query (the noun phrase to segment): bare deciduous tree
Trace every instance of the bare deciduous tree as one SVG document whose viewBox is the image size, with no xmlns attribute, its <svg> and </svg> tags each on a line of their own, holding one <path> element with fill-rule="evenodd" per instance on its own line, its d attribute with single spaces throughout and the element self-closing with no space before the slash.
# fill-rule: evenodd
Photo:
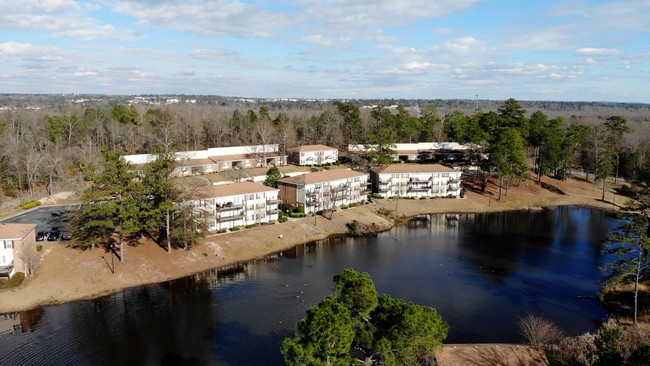
<svg viewBox="0 0 650 366">
<path fill-rule="evenodd" d="M 557 344 L 564 336 L 564 332 L 554 323 L 540 316 L 529 313 L 524 317 L 519 320 L 520 333 L 527 341 L 531 345 L 538 345 Z"/>
</svg>

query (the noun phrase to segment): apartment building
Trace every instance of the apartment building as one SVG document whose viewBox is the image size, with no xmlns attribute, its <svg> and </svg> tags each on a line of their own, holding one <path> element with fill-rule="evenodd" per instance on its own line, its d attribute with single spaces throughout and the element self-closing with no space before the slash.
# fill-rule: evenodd
<svg viewBox="0 0 650 366">
<path fill-rule="evenodd" d="M 393 164 L 385 166 L 371 169 L 372 192 L 380 194 L 385 197 L 397 196 L 402 197 L 459 197 L 461 192 L 461 176 L 462 172 L 437 164 Z"/>
<path fill-rule="evenodd" d="M 195 209 L 200 210 L 208 222 L 209 230 L 214 231 L 254 224 L 271 222 L 278 220 L 278 189 L 251 182 L 238 183 L 200 187 L 193 193 L 194 199 L 188 202 L 193 205 Z"/>
<path fill-rule="evenodd" d="M 185 176 L 207 174 L 229 170 L 245 169 L 261 167 L 284 165 L 287 156 L 281 156 L 277 153 L 278 149 L 278 144 L 269 144 L 266 145 L 235 146 L 231 147 L 209 148 L 204 150 L 188 151 L 178 152 L 176 156 L 175 168 L 171 175 L 176 176 Z M 135 165 L 140 169 L 155 159 L 155 154 L 138 154 L 124 156 L 125 160 Z"/>
<path fill-rule="evenodd" d="M 338 161 L 338 149 L 323 145 L 304 145 L 288 149 L 287 148 L 289 162 L 297 165 L 321 165 L 334 163 Z"/>
<path fill-rule="evenodd" d="M 0 276 L 12 277 L 16 272 L 25 272 L 26 269 L 24 261 L 27 257 L 32 256 L 36 249 L 35 229 L 37 225 L 31 224 L 18 224 L 10 223 L 8 224 L 0 223 Z"/>
<path fill-rule="evenodd" d="M 309 173 L 294 177 L 277 180 L 281 203 L 286 206 L 303 206 L 306 213 L 314 213 L 320 210 L 337 208 L 343 205 L 348 205 L 354 203 L 360 203 L 366 200 L 369 175 L 347 169 L 334 169 L 313 173 Z"/>
</svg>

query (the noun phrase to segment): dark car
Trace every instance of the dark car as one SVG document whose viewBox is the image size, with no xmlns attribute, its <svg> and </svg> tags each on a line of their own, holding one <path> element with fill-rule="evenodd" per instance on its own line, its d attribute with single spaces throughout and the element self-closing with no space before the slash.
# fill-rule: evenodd
<svg viewBox="0 0 650 366">
<path fill-rule="evenodd" d="M 58 228 L 57 227 L 53 227 L 49 232 L 47 236 L 47 240 L 50 241 L 56 241 L 60 239 L 61 234 Z"/>
<path fill-rule="evenodd" d="M 72 233 L 70 232 L 62 232 L 61 235 L 61 240 L 63 240 L 67 241 L 72 239 Z"/>
<path fill-rule="evenodd" d="M 36 241 L 44 241 L 48 235 L 48 232 L 46 231 L 38 231 L 36 235 Z"/>
</svg>

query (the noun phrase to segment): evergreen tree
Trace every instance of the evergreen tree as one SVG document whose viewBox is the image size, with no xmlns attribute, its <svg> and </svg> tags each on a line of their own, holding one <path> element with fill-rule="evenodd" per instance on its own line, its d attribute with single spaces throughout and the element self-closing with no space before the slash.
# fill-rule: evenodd
<svg viewBox="0 0 650 366">
<path fill-rule="evenodd" d="M 650 244 L 649 231 L 650 223 L 647 216 L 640 214 L 628 214 L 624 219 L 616 231 L 609 235 L 605 243 L 604 253 L 613 256 L 617 259 L 601 268 L 607 273 L 603 281 L 607 289 L 620 284 L 634 284 L 634 289 L 633 294 L 634 324 L 637 324 L 639 285 L 650 263 Z"/>
<path fill-rule="evenodd" d="M 433 308 L 405 302 L 386 295 L 378 296 L 373 282 L 368 273 L 360 273 L 352 269 L 347 269 L 334 279 L 335 283 L 332 287 L 332 295 L 327 296 L 323 302 L 309 310 L 306 317 L 298 323 L 297 334 L 292 338 L 288 338 L 283 342 L 282 351 L 287 365 L 349 365 L 355 361 L 370 365 L 432 365 L 436 362 L 433 357 L 434 351 L 442 346 L 442 341 L 447 337 L 448 327 Z"/>
</svg>

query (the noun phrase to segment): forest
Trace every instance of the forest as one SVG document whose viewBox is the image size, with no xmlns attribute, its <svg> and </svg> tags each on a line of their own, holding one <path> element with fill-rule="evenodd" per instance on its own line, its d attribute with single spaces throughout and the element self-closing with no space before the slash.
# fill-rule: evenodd
<svg viewBox="0 0 650 366">
<path fill-rule="evenodd" d="M 228 146 L 277 143 L 282 148 L 308 144 L 323 144 L 339 148 L 344 156 L 348 144 L 371 144 L 388 146 L 397 142 L 452 141 L 477 144 L 493 157 L 489 164 L 502 176 L 522 177 L 526 173 L 525 158 L 532 159 L 536 172 L 562 177 L 567 169 L 581 169 L 593 177 L 618 175 L 633 178 L 637 169 L 647 159 L 650 131 L 650 106 L 639 104 L 548 102 L 534 102 L 470 100 L 368 100 L 362 101 L 270 100 L 199 96 L 74 96 L 2 95 L 0 99 L 0 175 L 0 203 L 16 197 L 39 197 L 88 182 L 102 160 L 102 150 L 110 150 L 122 154 L 151 153 L 158 151 L 181 151 Z"/>
</svg>

